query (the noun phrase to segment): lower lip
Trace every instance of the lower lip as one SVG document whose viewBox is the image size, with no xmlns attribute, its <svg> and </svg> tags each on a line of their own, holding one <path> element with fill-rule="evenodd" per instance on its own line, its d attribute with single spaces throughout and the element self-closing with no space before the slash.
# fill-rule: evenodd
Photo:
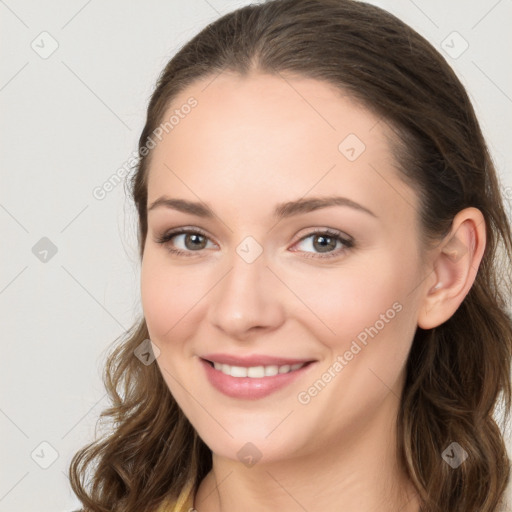
<svg viewBox="0 0 512 512">
<path fill-rule="evenodd" d="M 235 398 L 253 400 L 263 398 L 288 385 L 308 371 L 314 362 L 309 363 L 297 370 L 273 376 L 268 376 L 260 378 L 242 377 L 234 377 L 225 374 L 221 371 L 216 369 L 203 359 L 199 359 L 204 368 L 209 381 L 217 390 L 230 397 Z"/>
</svg>

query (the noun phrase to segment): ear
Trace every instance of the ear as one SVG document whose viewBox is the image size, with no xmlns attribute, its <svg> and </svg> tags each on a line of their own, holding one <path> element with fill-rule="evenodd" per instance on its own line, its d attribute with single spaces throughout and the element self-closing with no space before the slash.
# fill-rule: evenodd
<svg viewBox="0 0 512 512">
<path fill-rule="evenodd" d="M 418 312 L 418 327 L 425 329 L 431 329 L 443 323 L 453 315 L 460 305 L 474 283 L 480 263 L 484 253 L 486 242 L 486 229 L 485 220 L 480 210 L 470 207 L 459 212 L 454 218 L 451 231 L 433 251 L 433 259 L 428 260 L 433 264 L 433 271 L 430 277 L 425 283 L 424 296 Z"/>
</svg>

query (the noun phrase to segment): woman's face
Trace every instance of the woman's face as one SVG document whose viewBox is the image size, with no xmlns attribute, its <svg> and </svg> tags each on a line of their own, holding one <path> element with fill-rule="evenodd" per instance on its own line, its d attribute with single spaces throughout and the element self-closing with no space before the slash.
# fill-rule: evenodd
<svg viewBox="0 0 512 512">
<path fill-rule="evenodd" d="M 203 440 L 216 454 L 243 462 L 281 460 L 339 447 L 383 428 L 396 412 L 425 282 L 420 255 L 417 195 L 399 177 L 386 135 L 393 133 L 385 123 L 325 83 L 314 80 L 255 74 L 245 78 L 225 73 L 189 87 L 175 99 L 164 120 L 175 117 L 152 152 L 148 185 L 148 229 L 141 274 L 142 306 L 152 342 L 161 350 L 156 361 L 172 394 Z M 175 235 L 164 244 L 157 241 L 173 229 Z M 198 103 L 192 108 L 182 108 L 192 95 Z"/>
</svg>

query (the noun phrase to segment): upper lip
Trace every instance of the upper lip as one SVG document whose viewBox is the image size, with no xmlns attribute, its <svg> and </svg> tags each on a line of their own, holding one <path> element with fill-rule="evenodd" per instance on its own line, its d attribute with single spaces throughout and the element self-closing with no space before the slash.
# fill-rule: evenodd
<svg viewBox="0 0 512 512">
<path fill-rule="evenodd" d="M 313 362 L 313 359 L 306 359 L 288 358 L 265 355 L 259 355 L 255 354 L 246 356 L 236 356 L 228 354 L 216 353 L 202 355 L 201 358 L 209 361 L 234 366 L 247 367 L 262 366 L 275 365 L 279 366 L 286 365 L 291 365 L 301 363 Z"/>
</svg>

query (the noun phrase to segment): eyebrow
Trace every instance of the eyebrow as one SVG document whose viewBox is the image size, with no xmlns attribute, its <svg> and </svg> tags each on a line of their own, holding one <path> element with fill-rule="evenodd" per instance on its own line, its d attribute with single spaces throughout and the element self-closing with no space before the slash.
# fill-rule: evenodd
<svg viewBox="0 0 512 512">
<path fill-rule="evenodd" d="M 286 218 L 297 215 L 332 206 L 346 206 L 368 214 L 376 218 L 378 217 L 367 208 L 347 198 L 338 196 L 331 196 L 327 197 L 321 197 L 303 198 L 293 201 L 277 204 L 273 214 L 275 218 L 280 219 Z M 208 205 L 204 203 L 172 198 L 161 196 L 152 203 L 147 210 L 148 212 L 163 207 L 198 216 L 204 218 L 212 219 L 216 216 L 213 211 Z"/>
</svg>

